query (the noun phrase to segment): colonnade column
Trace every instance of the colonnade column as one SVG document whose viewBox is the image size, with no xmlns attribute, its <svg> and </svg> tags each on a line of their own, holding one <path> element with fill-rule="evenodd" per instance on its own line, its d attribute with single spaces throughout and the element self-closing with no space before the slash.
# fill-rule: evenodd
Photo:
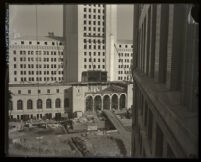
<svg viewBox="0 0 201 162">
<path fill-rule="evenodd" d="M 95 108 L 94 107 L 94 96 L 92 96 L 92 109 L 93 113 Z"/>
<path fill-rule="evenodd" d="M 117 101 L 118 99 L 117 109 L 120 110 L 120 96 L 118 94 L 118 98 Z"/>
<path fill-rule="evenodd" d="M 109 102 L 110 100 L 109 105 L 110 103 L 109 107 L 109 110 L 113 109 L 112 108 L 112 100 L 110 95 L 109 98 Z"/>
<path fill-rule="evenodd" d="M 103 96 L 101 96 L 101 110 L 103 110 Z"/>
</svg>

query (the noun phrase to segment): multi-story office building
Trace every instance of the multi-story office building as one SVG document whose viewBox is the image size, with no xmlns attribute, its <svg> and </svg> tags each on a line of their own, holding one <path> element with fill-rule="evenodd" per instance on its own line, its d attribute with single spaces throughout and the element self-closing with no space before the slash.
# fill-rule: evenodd
<svg viewBox="0 0 201 162">
<path fill-rule="evenodd" d="M 135 5 L 134 10 L 134 41 L 136 45 L 134 48 L 134 69 L 133 73 L 134 79 L 134 99 L 133 116 L 132 149 L 132 155 L 135 157 L 154 157 L 185 158 L 198 157 L 198 33 L 199 25 L 192 21 L 191 12 L 191 5 L 185 4 L 154 4 L 150 5 Z"/>
<path fill-rule="evenodd" d="M 45 37 L 21 37 L 13 39 L 10 39 L 9 50 L 9 84 L 21 84 L 48 83 L 63 82 L 63 49 L 64 51 L 63 39 L 60 37 L 56 37 L 53 33 L 49 33 L 49 36 Z"/>
<path fill-rule="evenodd" d="M 114 43 L 116 40 L 116 20 L 117 22 L 116 16 L 117 12 L 116 5 L 94 4 L 87 4 L 83 5 L 64 5 L 64 13 L 63 17 L 65 45 L 64 52 L 64 67 L 67 71 L 64 71 L 64 82 L 80 82 L 84 71 L 96 70 L 101 71 L 106 71 L 109 81 L 114 81 L 114 58 Z"/>
<path fill-rule="evenodd" d="M 115 61 L 114 67 L 115 73 L 115 78 L 113 79 L 120 81 L 132 81 L 131 70 L 132 61 L 133 55 L 133 42 L 129 40 L 118 40 L 116 44 L 114 45 L 116 46 L 115 59 L 114 57 Z"/>
</svg>

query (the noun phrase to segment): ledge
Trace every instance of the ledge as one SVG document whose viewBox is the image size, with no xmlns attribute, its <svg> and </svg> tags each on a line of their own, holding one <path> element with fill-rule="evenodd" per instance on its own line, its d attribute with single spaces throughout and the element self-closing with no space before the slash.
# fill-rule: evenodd
<svg viewBox="0 0 201 162">
<path fill-rule="evenodd" d="M 134 74 L 134 78 L 137 83 L 137 84 L 142 91 L 144 91 L 147 96 L 151 101 L 154 106 L 155 110 L 159 113 L 162 118 L 167 126 L 168 126 L 182 147 L 183 148 L 184 148 L 186 153 L 193 153 L 198 152 L 198 114 L 190 112 L 187 111 L 186 107 L 180 104 L 180 92 L 176 91 L 171 91 L 166 88 L 164 84 L 160 84 L 156 83 L 150 78 L 146 76 L 141 72 L 135 69 Z"/>
</svg>

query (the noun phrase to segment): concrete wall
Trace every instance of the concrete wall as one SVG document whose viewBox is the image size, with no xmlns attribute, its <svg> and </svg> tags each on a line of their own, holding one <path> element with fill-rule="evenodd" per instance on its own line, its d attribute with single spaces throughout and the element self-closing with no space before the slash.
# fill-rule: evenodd
<svg viewBox="0 0 201 162">
<path fill-rule="evenodd" d="M 8 113 L 11 115 L 13 115 L 14 118 L 17 118 L 17 115 L 29 114 L 30 115 L 37 116 L 35 115 L 40 114 L 44 115 L 47 113 L 52 113 L 52 114 L 54 118 L 55 113 L 64 113 L 64 89 L 69 86 L 47 86 L 49 85 L 41 86 L 39 84 L 38 88 L 36 85 L 32 86 L 25 86 L 19 85 L 21 86 L 15 86 L 9 87 L 9 90 L 12 94 L 12 96 L 13 110 Z M 17 110 L 17 102 L 18 100 L 22 100 L 23 102 L 23 110 Z M 27 100 L 28 100 L 31 99 L 33 104 L 33 109 L 27 109 Z M 56 108 L 55 105 L 55 101 L 58 97 L 59 98 L 61 102 L 61 106 L 60 108 Z M 52 108 L 46 108 L 46 101 L 47 99 L 51 99 L 52 102 L 51 103 Z M 40 99 L 42 100 L 42 109 L 37 109 L 37 100 Z M 31 90 L 31 94 L 28 94 L 28 90 Z M 38 94 L 38 90 L 42 91 L 40 92 L 42 93 Z M 18 94 L 19 89 L 21 92 L 21 94 Z M 47 93 L 47 90 L 50 90 L 50 93 Z M 57 90 L 59 90 L 59 93 L 57 93 Z"/>
</svg>

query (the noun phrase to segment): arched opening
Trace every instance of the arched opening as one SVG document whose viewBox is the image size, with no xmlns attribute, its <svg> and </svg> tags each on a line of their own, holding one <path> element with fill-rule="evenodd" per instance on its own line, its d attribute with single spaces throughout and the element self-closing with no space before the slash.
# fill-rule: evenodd
<svg viewBox="0 0 201 162">
<path fill-rule="evenodd" d="M 86 99 L 86 111 L 93 111 L 93 100 L 92 96 L 88 96 Z"/>
<path fill-rule="evenodd" d="M 117 110 L 118 108 L 118 97 L 115 93 L 112 97 L 112 109 L 113 109 Z"/>
<path fill-rule="evenodd" d="M 37 107 L 38 109 L 42 109 L 42 101 L 43 100 L 39 99 L 37 101 Z"/>
<path fill-rule="evenodd" d="M 33 107 L 32 100 L 29 99 L 27 102 L 27 109 L 32 109 Z"/>
<path fill-rule="evenodd" d="M 103 99 L 103 109 L 108 110 L 110 110 L 110 97 L 107 95 L 105 95 Z"/>
<path fill-rule="evenodd" d="M 22 110 L 23 108 L 23 101 L 22 100 L 18 100 L 17 103 L 17 110 Z"/>
<path fill-rule="evenodd" d="M 120 109 L 121 109 L 125 108 L 126 104 L 125 106 L 126 101 L 125 103 L 126 98 L 125 94 L 122 94 L 120 97 Z"/>
<path fill-rule="evenodd" d="M 46 102 L 46 108 L 51 108 L 51 99 L 47 99 Z"/>
<path fill-rule="evenodd" d="M 94 106 L 95 112 L 97 110 L 101 110 L 102 105 L 101 100 L 101 96 L 96 96 L 94 99 Z"/>
<path fill-rule="evenodd" d="M 61 101 L 58 97 L 55 102 L 55 106 L 56 108 L 60 108 L 61 106 Z"/>
</svg>

